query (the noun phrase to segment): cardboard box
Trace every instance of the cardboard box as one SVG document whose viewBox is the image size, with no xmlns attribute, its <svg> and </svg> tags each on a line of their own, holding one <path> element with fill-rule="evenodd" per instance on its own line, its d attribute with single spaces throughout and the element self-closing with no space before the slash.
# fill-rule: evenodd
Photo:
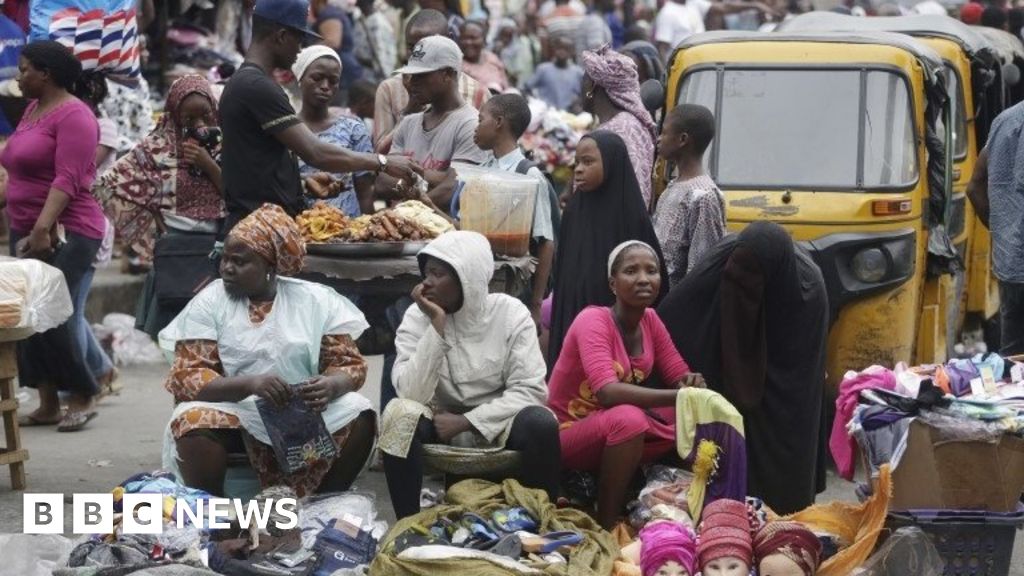
<svg viewBox="0 0 1024 576">
<path fill-rule="evenodd" d="M 1024 439 L 1006 434 L 996 443 L 977 442 L 954 442 L 938 443 L 937 433 L 933 437 L 933 429 L 919 421 L 914 421 L 910 427 L 906 451 L 893 473 L 893 497 L 890 503 L 890 510 L 932 509 L 982 510 L 994 512 L 1012 512 L 1017 510 L 1024 484 Z"/>
</svg>

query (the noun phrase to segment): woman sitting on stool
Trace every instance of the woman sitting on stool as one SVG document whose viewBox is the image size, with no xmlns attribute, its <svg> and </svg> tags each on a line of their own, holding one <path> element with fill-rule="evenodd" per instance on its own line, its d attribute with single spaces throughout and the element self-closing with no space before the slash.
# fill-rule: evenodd
<svg viewBox="0 0 1024 576">
<path fill-rule="evenodd" d="M 418 256 L 424 280 L 411 292 L 416 305 L 408 309 L 396 336 L 397 357 L 392 376 L 398 396 L 384 411 L 381 442 L 388 485 L 396 515 L 399 519 L 418 513 L 424 463 L 423 444 L 436 443 L 472 448 L 502 447 L 521 452 L 524 463 L 519 478 L 525 486 L 546 490 L 553 502 L 557 495 L 560 459 L 557 422 L 546 406 L 545 365 L 529 310 L 518 299 L 502 294 L 487 294 L 495 265 L 488 240 L 475 232 L 450 232 L 431 242 Z"/>
<path fill-rule="evenodd" d="M 223 495 L 228 453 L 245 449 L 264 487 L 286 483 L 299 495 L 348 490 L 371 453 L 377 423 L 370 402 L 356 392 L 365 382 L 367 367 L 354 342 L 367 326 L 364 316 L 346 299 L 327 287 L 288 277 L 300 272 L 306 248 L 297 225 L 279 206 L 266 204 L 233 227 L 226 240 L 220 266 L 221 278 L 200 292 L 160 335 L 161 348 L 175 355 L 166 386 L 177 402 L 165 439 L 163 467 L 176 471 L 184 484 L 218 495 Z M 278 466 L 267 430 L 257 407 L 257 398 L 278 405 L 287 404 L 296 394 L 312 412 L 319 413 L 338 450 L 334 459 L 317 458 L 298 473 L 286 474 Z"/>
</svg>

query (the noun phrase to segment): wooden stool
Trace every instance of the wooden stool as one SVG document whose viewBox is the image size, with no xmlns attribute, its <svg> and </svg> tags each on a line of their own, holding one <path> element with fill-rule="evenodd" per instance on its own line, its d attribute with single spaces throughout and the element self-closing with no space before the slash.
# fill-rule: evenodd
<svg viewBox="0 0 1024 576">
<path fill-rule="evenodd" d="M 16 391 L 14 382 L 17 375 L 16 342 L 1 342 L 0 347 L 0 416 L 2 416 L 6 440 L 5 447 L 0 448 L 0 466 L 9 465 L 13 490 L 24 490 L 26 486 L 26 480 L 24 463 L 29 457 L 28 451 L 22 448 L 18 419 L 18 401 L 15 395 Z"/>
</svg>

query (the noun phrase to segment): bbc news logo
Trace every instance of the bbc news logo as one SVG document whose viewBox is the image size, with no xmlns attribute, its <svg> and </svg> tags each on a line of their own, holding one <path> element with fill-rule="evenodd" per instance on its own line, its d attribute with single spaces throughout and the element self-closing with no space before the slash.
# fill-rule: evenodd
<svg viewBox="0 0 1024 576">
<path fill-rule="evenodd" d="M 243 530 L 254 526 L 264 530 L 270 528 L 272 517 L 274 529 L 289 530 L 298 526 L 297 503 L 295 498 L 270 499 L 262 501 L 219 498 L 196 500 L 194 507 L 186 500 L 176 500 L 172 521 L 179 529 L 190 525 L 205 526 L 211 529 L 229 529 L 233 518 Z M 109 534 L 114 532 L 115 507 L 113 493 L 75 493 L 72 500 L 72 533 L 77 534 Z M 165 495 L 155 493 L 123 494 L 122 500 L 121 532 L 125 534 L 161 534 L 164 528 Z M 23 534 L 64 534 L 65 499 L 63 494 L 55 493 L 24 494 L 23 503 Z"/>
</svg>

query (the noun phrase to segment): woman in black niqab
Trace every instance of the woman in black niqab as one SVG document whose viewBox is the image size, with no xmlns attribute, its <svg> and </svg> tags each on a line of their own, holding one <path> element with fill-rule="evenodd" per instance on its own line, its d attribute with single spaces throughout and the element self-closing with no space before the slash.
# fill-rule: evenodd
<svg viewBox="0 0 1024 576">
<path fill-rule="evenodd" d="M 724 238 L 665 298 L 657 310 L 676 346 L 693 370 L 703 374 L 709 387 L 721 393 L 743 414 L 748 458 L 748 494 L 762 498 L 777 514 L 789 514 L 809 506 L 824 488 L 825 441 L 826 427 L 822 424 L 828 318 L 827 294 L 821 272 L 811 259 L 779 225 L 756 221 L 739 234 Z"/>
<path fill-rule="evenodd" d="M 655 248 L 660 262 L 664 260 L 624 142 L 618 135 L 607 131 L 596 131 L 584 137 L 594 140 L 601 154 L 604 177 L 602 185 L 597 190 L 573 193 L 563 215 L 561 231 L 556 253 L 552 311 L 548 353 L 548 367 L 553 367 L 558 359 L 565 336 L 577 314 L 589 305 L 610 306 L 615 302 L 608 281 L 607 258 L 613 249 L 625 240 L 640 240 Z M 662 291 L 668 290 L 668 279 L 662 266 Z"/>
</svg>

